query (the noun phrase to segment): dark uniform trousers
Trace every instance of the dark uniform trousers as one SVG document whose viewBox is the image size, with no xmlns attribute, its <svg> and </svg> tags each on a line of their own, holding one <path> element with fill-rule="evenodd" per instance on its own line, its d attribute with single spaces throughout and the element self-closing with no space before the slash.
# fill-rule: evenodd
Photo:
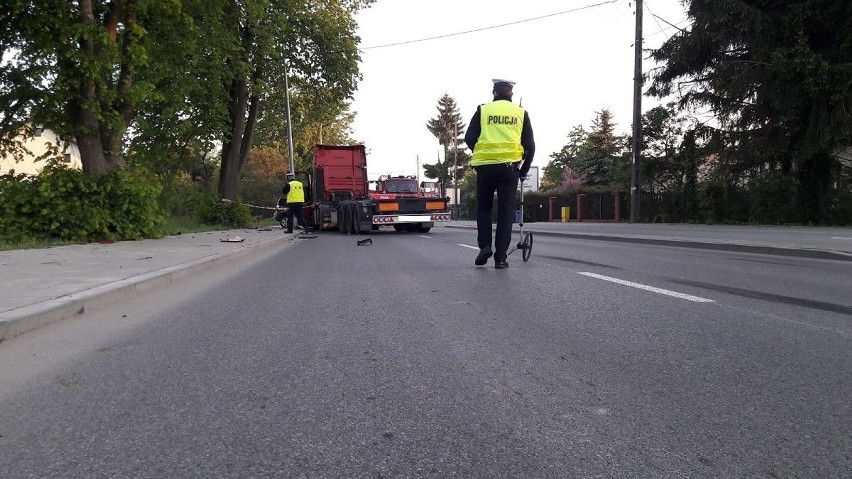
<svg viewBox="0 0 852 479">
<path fill-rule="evenodd" d="M 303 202 L 297 202 L 293 203 L 287 203 L 288 209 L 288 228 L 287 232 L 292 234 L 295 224 L 303 226 L 302 212 Z"/>
<path fill-rule="evenodd" d="M 494 261 L 505 261 L 511 238 L 512 226 L 514 219 L 514 206 L 519 177 L 518 163 L 506 163 L 502 164 L 485 165 L 476 167 L 477 176 L 476 183 L 476 197 L 477 203 L 476 214 L 478 237 L 478 248 L 492 247 L 492 221 L 493 197 L 496 190 L 497 196 L 497 218 L 496 233 L 494 237 Z"/>
</svg>

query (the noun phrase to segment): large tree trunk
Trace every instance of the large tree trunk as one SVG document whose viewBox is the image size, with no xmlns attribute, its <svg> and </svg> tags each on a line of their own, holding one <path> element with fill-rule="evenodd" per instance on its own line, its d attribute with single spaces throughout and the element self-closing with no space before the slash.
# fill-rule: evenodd
<svg viewBox="0 0 852 479">
<path fill-rule="evenodd" d="M 80 83 L 77 99 L 73 100 L 70 108 L 72 119 L 78 126 L 76 138 L 81 157 L 83 172 L 87 174 L 98 174 L 108 172 L 109 169 L 100 140 L 100 126 L 98 118 L 93 109 L 98 103 L 96 96 L 96 86 L 94 80 L 85 77 Z M 92 0 L 80 0 L 80 7 L 81 23 L 86 24 L 95 23 Z M 94 58 L 96 54 L 95 42 L 90 38 L 84 38 L 80 43 L 80 47 L 84 55 L 90 58 Z"/>
<path fill-rule="evenodd" d="M 240 157 L 238 169 L 238 173 L 242 171 L 246 163 L 250 149 L 252 145 L 260 108 L 260 99 L 258 95 L 254 94 L 251 98 L 248 110 L 248 117 L 244 134 L 240 150 Z"/>
<path fill-rule="evenodd" d="M 231 131 L 223 145 L 221 170 L 218 191 L 221 198 L 234 201 L 236 197 L 240 166 L 240 152 L 246 127 L 246 114 L 248 106 L 248 87 L 246 78 L 239 78 L 232 81 L 230 92 L 230 103 Z"/>
<path fill-rule="evenodd" d="M 72 122 L 77 126 L 76 138 L 81 157 L 83 172 L 87 174 L 100 174 L 107 173 L 124 164 L 122 153 L 123 139 L 126 129 L 135 111 L 131 103 L 125 100 L 133 81 L 129 49 L 138 42 L 137 36 L 129 35 L 121 46 L 122 56 L 120 72 L 115 85 L 108 77 L 104 83 L 115 90 L 117 102 L 103 100 L 93 79 L 84 76 L 80 83 L 77 97 L 68 104 Z M 111 3 L 110 9 L 103 18 L 103 25 L 107 30 L 109 41 L 114 42 L 118 41 L 117 29 L 119 23 L 123 23 L 128 30 L 137 24 L 137 15 L 133 1 Z M 91 59 L 93 64 L 103 52 L 103 45 L 98 43 L 89 35 L 84 35 L 79 43 L 83 56 Z M 80 20 L 85 25 L 97 22 L 92 0 L 80 0 Z M 117 126 L 110 126 L 110 121 L 104 122 L 100 118 L 117 114 L 120 119 Z M 68 68 L 77 68 L 73 64 Z"/>
</svg>

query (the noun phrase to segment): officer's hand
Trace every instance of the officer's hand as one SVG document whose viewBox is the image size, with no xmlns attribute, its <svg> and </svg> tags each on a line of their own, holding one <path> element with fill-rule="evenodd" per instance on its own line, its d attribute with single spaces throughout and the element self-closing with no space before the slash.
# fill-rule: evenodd
<svg viewBox="0 0 852 479">
<path fill-rule="evenodd" d="M 527 173 L 520 173 L 519 176 L 520 181 L 522 182 L 526 181 L 528 177 Z"/>
</svg>

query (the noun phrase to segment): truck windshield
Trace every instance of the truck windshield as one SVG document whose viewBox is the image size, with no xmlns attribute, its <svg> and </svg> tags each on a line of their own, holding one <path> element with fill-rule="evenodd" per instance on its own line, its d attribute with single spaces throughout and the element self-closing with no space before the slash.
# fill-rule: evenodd
<svg viewBox="0 0 852 479">
<path fill-rule="evenodd" d="M 416 181 L 406 180 L 388 180 L 387 182 L 386 189 L 388 193 L 415 193 L 419 190 Z"/>
</svg>

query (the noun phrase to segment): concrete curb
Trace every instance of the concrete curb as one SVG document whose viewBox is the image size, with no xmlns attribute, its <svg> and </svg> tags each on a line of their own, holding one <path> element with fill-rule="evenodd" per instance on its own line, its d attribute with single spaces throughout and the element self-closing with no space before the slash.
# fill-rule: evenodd
<svg viewBox="0 0 852 479">
<path fill-rule="evenodd" d="M 135 276 L 75 293 L 0 313 L 0 342 L 59 321 L 79 316 L 87 312 L 99 309 L 114 303 L 119 299 L 141 292 L 165 286 L 189 275 L 228 261 L 264 251 L 281 244 L 282 240 L 286 241 L 297 238 L 295 234 L 271 239 L 230 251 L 215 253 L 208 256 Z"/>
<path fill-rule="evenodd" d="M 538 231 L 527 227 L 525 231 L 534 233 L 535 235 L 565 237 L 579 239 L 670 246 L 689 248 L 739 252 L 806 258 L 852 261 L 852 254 L 844 252 L 803 248 L 784 247 L 767 245 L 693 239 L 660 238 L 641 236 L 610 235 L 601 233 L 573 233 L 546 231 Z M 452 228 L 472 230 L 476 230 L 476 226 L 448 225 L 447 228 Z"/>
</svg>

